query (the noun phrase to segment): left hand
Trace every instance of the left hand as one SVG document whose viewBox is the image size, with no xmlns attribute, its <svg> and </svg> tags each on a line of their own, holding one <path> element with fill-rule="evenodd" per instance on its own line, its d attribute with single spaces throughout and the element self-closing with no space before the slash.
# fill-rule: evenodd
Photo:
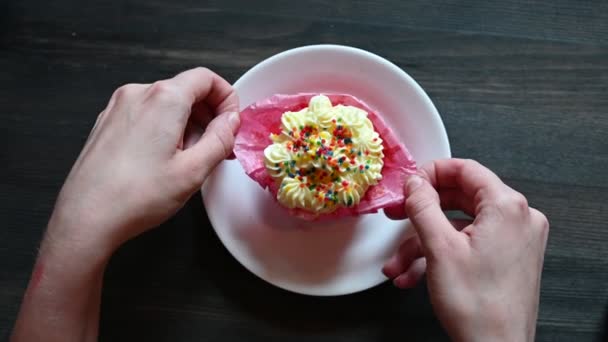
<svg viewBox="0 0 608 342">
<path fill-rule="evenodd" d="M 55 241 L 78 241 L 85 248 L 101 249 L 110 253 L 123 242 L 163 222 L 176 212 L 194 192 L 198 190 L 214 167 L 232 153 L 235 133 L 239 128 L 238 101 L 237 94 L 228 82 L 208 69 L 197 68 L 182 73 L 170 79 L 148 84 L 127 84 L 115 91 L 107 106 L 100 114 L 80 155 L 72 169 L 60 193 L 47 233 Z"/>
</svg>

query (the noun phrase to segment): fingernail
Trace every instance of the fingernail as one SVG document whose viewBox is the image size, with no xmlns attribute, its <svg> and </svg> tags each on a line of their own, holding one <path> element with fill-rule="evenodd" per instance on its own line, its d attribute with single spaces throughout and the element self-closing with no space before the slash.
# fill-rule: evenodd
<svg viewBox="0 0 608 342">
<path fill-rule="evenodd" d="M 230 113 L 229 114 L 228 121 L 234 135 L 238 131 L 240 124 L 240 116 L 238 112 L 232 112 Z"/>
<path fill-rule="evenodd" d="M 406 186 L 406 190 L 407 194 L 410 194 L 421 185 L 423 181 L 422 178 L 416 175 L 411 175 L 407 180 Z"/>
</svg>

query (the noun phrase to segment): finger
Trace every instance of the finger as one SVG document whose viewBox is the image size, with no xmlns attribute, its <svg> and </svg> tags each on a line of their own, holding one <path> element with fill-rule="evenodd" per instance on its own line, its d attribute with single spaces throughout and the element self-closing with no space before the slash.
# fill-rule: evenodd
<svg viewBox="0 0 608 342">
<path fill-rule="evenodd" d="M 472 217 L 475 217 L 475 208 L 473 200 L 469 198 L 458 189 L 449 188 L 449 189 L 438 190 L 441 208 L 444 210 L 459 210 Z M 384 213 L 389 219 L 396 220 L 402 220 L 407 218 L 407 214 L 404 205 L 396 205 L 398 206 L 389 207 L 384 209 Z"/>
<path fill-rule="evenodd" d="M 384 213 L 389 219 L 396 220 L 401 220 L 407 218 L 407 216 L 405 210 L 404 205 L 396 205 L 398 206 L 389 207 L 384 209 Z"/>
<path fill-rule="evenodd" d="M 184 132 L 183 143 L 184 149 L 190 148 L 192 146 L 198 141 L 204 132 L 205 129 L 212 120 L 214 116 L 210 107 L 203 101 L 199 101 L 192 106 L 191 114 L 187 124 Z"/>
<path fill-rule="evenodd" d="M 227 158 L 232 152 L 234 145 L 234 136 L 238 129 L 240 123 L 239 114 L 235 112 L 230 113 L 224 113 L 213 119 L 199 140 L 191 147 L 183 151 L 177 155 L 177 165 L 184 173 L 184 175 L 193 187 L 200 187 L 210 172 L 216 167 L 218 163 Z"/>
<path fill-rule="evenodd" d="M 498 176 L 484 166 L 473 160 L 453 159 L 448 159 L 444 160 L 437 160 L 422 167 L 421 172 L 424 176 L 432 185 L 432 186 L 440 191 L 446 189 L 453 188 L 461 190 L 463 194 L 474 200 L 473 205 L 476 209 L 477 205 L 480 201 L 499 197 L 504 191 L 505 186 Z"/>
<path fill-rule="evenodd" d="M 196 68 L 181 73 L 170 79 L 166 80 L 158 81 L 149 86 L 146 91 L 147 95 L 144 102 L 150 111 L 165 118 L 167 113 L 175 114 L 169 116 L 171 120 L 177 119 L 179 123 L 185 127 L 190 116 L 194 104 L 203 101 L 212 108 L 213 114 L 238 110 L 238 97 L 235 90 L 229 83 L 219 76 L 206 68 Z"/>
<path fill-rule="evenodd" d="M 440 203 L 439 195 L 429 182 L 418 176 L 413 176 L 408 179 L 406 186 L 406 193 L 408 194 L 405 207 L 406 212 L 413 224 L 415 229 L 426 252 L 433 253 L 448 241 L 457 239 L 457 233 L 443 212 Z"/>
<path fill-rule="evenodd" d="M 397 277 L 393 280 L 393 284 L 397 287 L 403 289 L 413 288 L 422 278 L 426 271 L 426 258 L 418 258 L 412 262 L 411 266 L 402 274 Z"/>
<path fill-rule="evenodd" d="M 203 101 L 213 109 L 214 113 L 235 112 L 239 110 L 238 103 L 238 97 L 234 88 L 225 80 L 217 74 L 206 68 L 198 67 L 181 73 L 175 76 L 171 81 L 175 83 L 179 88 L 191 98 L 191 104 Z"/>
<path fill-rule="evenodd" d="M 189 136 L 189 139 L 194 142 L 187 147 L 189 147 L 195 143 L 202 135 L 205 129 L 214 117 L 213 111 L 205 101 L 199 101 L 192 107 L 192 111 L 190 121 L 197 127 L 191 131 L 195 133 Z M 235 157 L 232 152 L 226 159 L 234 159 Z"/>
<path fill-rule="evenodd" d="M 184 132 L 183 145 L 184 150 L 189 148 L 195 145 L 203 134 L 205 130 L 191 120 L 188 123 Z"/>
<path fill-rule="evenodd" d="M 385 276 L 389 278 L 394 278 L 408 269 L 413 261 L 418 258 L 422 257 L 422 253 L 418 236 L 413 236 L 402 243 L 397 252 L 390 260 L 386 262 L 382 270 Z"/>
</svg>

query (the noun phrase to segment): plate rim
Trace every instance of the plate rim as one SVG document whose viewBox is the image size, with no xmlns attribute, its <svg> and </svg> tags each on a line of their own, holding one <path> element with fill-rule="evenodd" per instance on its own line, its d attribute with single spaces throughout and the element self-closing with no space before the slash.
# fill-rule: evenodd
<svg viewBox="0 0 608 342">
<path fill-rule="evenodd" d="M 350 46 L 335 44 L 313 44 L 298 47 L 279 52 L 264 59 L 253 66 L 243 73 L 233 85 L 238 94 L 239 84 L 256 71 L 265 67 L 282 58 L 287 58 L 291 55 L 301 53 L 303 50 L 307 52 L 317 50 L 338 50 L 358 54 L 371 59 L 391 69 L 391 72 L 398 74 L 410 84 L 423 102 L 430 109 L 430 113 L 433 117 L 434 121 L 440 127 L 441 144 L 447 152 L 446 158 L 451 158 L 451 148 L 446 128 L 436 107 L 428 95 L 420 85 L 408 74 L 405 71 L 389 60 L 371 52 L 360 48 Z M 273 286 L 286 291 L 302 295 L 321 297 L 331 297 L 342 296 L 362 292 L 375 287 L 383 283 L 389 279 L 380 277 L 372 283 L 360 288 L 337 293 L 309 292 L 291 288 L 264 278 L 241 261 L 233 249 L 231 245 L 226 243 L 216 227 L 216 222 L 208 212 L 205 193 L 206 183 L 201 188 L 202 201 L 209 221 L 216 235 L 224 247 L 239 264 L 256 277 Z M 240 107 L 244 108 L 251 103 L 246 104 L 240 103 Z M 211 176 L 216 172 L 217 168 L 209 175 Z"/>
</svg>

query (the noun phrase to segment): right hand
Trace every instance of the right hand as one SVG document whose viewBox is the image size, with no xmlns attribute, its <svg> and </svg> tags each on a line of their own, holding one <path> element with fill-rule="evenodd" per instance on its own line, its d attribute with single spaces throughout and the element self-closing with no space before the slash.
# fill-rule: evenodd
<svg viewBox="0 0 608 342">
<path fill-rule="evenodd" d="M 436 161 L 420 169 L 417 176 L 410 177 L 407 182 L 405 211 L 418 234 L 404 242 L 395 256 L 385 264 L 383 271 L 400 288 L 413 287 L 425 272 L 431 302 L 438 318 L 451 337 L 458 341 L 530 341 L 534 339 L 538 306 L 541 273 L 549 226 L 546 217 L 537 210 L 529 207 L 525 197 L 506 185 L 491 171 L 475 161 L 455 159 Z M 455 225 L 444 215 L 443 210 L 462 210 L 475 219 L 467 225 Z M 393 211 L 389 216 L 399 215 Z"/>
</svg>

